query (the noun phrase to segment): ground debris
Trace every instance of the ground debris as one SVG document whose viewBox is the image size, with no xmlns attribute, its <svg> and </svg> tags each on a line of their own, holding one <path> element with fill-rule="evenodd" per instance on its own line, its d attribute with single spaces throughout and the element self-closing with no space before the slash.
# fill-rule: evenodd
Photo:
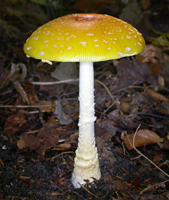
<svg viewBox="0 0 169 200">
<path fill-rule="evenodd" d="M 22 0 L 9 0 L 1 2 L 0 11 L 1 36 L 0 51 L 0 200 L 64 200 L 92 200 L 102 199 L 111 200 L 146 200 L 151 199 L 158 200 L 169 199 L 169 183 L 168 179 L 169 169 L 168 155 L 169 147 L 169 89 L 169 74 L 168 35 L 167 29 L 169 29 L 167 0 L 153 2 L 149 0 L 133 1 L 106 0 L 82 1 L 56 1 L 34 0 L 30 1 Z M 71 182 L 71 176 L 73 168 L 73 163 L 78 141 L 78 119 L 79 113 L 78 90 L 78 68 L 77 63 L 71 64 L 73 76 L 60 77 L 63 72 L 54 71 L 56 66 L 67 66 L 67 63 L 53 62 L 52 66 L 46 63 L 26 57 L 23 52 L 23 45 L 30 34 L 40 25 L 56 17 L 79 11 L 95 13 L 105 13 L 117 17 L 121 16 L 136 24 L 143 34 L 144 38 L 149 39 L 144 51 L 135 57 L 95 63 L 95 114 L 97 118 L 95 125 L 95 134 L 96 138 L 102 177 L 99 181 L 94 181 L 94 185 L 87 183 L 85 187 L 75 190 Z M 44 83 L 55 82 L 52 86 Z M 56 72 L 54 78 L 50 74 Z M 131 137 L 130 142 L 126 139 Z M 121 138 L 122 133 L 126 134 Z"/>
</svg>

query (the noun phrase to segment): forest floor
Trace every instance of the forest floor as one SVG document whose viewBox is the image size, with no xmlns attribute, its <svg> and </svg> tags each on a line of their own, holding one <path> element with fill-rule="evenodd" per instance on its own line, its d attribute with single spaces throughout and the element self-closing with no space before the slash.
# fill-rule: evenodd
<svg viewBox="0 0 169 200">
<path fill-rule="evenodd" d="M 141 1 L 130 4 L 124 4 L 119 1 L 101 1 L 97 2 L 93 1 L 90 7 L 81 1 L 73 1 L 57 6 L 54 3 L 52 8 L 43 1 L 32 1 L 10 0 L 1 3 L 0 11 L 2 15 L 0 19 L 1 26 L 0 61 L 0 200 L 51 200 L 55 199 L 66 200 L 70 199 L 89 200 L 100 199 L 111 200 L 164 200 L 169 199 L 169 97 L 169 31 L 169 22 L 167 1 Z M 34 59 L 27 59 L 23 51 L 23 46 L 26 40 L 36 28 L 53 18 L 70 13 L 85 12 L 85 7 L 90 12 L 106 13 L 127 20 L 143 34 L 147 44 L 144 51 L 139 55 L 134 57 L 95 63 L 95 114 L 97 118 L 95 125 L 95 133 L 101 172 L 101 180 L 95 180 L 93 184 L 87 183 L 79 189 L 75 189 L 71 183 L 71 175 L 73 170 L 75 153 L 78 141 L 78 120 L 79 110 L 78 93 L 79 89 L 78 82 L 78 64 L 72 63 L 58 63 L 53 61 L 53 66 Z M 132 18 L 127 18 L 128 14 L 135 5 Z M 47 82 L 57 81 L 55 85 L 47 85 Z M 71 69 L 71 73 L 66 74 L 64 68 Z M 66 83 L 67 79 L 74 79 L 73 83 Z"/>
</svg>

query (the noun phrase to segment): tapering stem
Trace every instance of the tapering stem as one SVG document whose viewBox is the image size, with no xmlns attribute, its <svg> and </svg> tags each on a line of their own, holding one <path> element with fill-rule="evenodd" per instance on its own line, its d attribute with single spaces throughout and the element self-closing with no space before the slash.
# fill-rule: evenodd
<svg viewBox="0 0 169 200">
<path fill-rule="evenodd" d="M 85 180 L 89 180 L 89 182 L 93 182 L 93 178 L 98 179 L 99 179 L 101 175 L 100 172 L 98 158 L 97 149 L 95 146 L 94 123 L 96 119 L 94 115 L 94 76 L 93 63 L 89 62 L 81 62 L 80 64 L 79 85 L 80 83 L 79 92 L 80 109 L 79 124 L 79 134 L 78 147 L 76 151 L 76 155 L 75 159 L 74 170 L 72 176 L 72 182 L 75 187 L 75 188 L 79 188 L 81 184 L 85 184 Z"/>
</svg>

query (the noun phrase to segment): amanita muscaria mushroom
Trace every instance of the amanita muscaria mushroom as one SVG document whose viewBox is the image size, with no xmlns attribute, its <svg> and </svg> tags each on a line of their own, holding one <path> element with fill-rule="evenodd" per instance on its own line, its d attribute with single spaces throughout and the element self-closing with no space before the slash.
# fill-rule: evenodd
<svg viewBox="0 0 169 200">
<path fill-rule="evenodd" d="M 145 42 L 141 34 L 133 27 L 129 24 L 121 20 L 108 15 L 94 14 L 72 14 L 65 16 L 53 20 L 40 27 L 29 37 L 24 46 L 24 52 L 29 56 L 51 64 L 51 61 L 72 62 L 80 62 L 79 85 L 80 83 L 79 90 L 80 111 L 79 122 L 79 135 L 78 146 L 75 158 L 74 169 L 71 180 L 75 188 L 79 188 L 81 185 L 85 184 L 87 179 L 90 183 L 95 179 L 100 179 L 101 175 L 99 165 L 97 149 L 95 144 L 94 127 L 94 122 L 96 118 L 94 114 L 94 79 L 93 62 L 98 61 L 103 61 L 113 59 L 118 59 L 127 56 L 131 56 L 139 53 L 145 48 Z"/>
</svg>

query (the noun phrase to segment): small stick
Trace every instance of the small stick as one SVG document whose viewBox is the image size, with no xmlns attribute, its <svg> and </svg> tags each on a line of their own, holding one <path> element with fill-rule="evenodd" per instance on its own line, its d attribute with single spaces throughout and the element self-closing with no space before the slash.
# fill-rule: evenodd
<svg viewBox="0 0 169 200">
<path fill-rule="evenodd" d="M 86 188 L 82 185 L 80 184 L 83 189 L 87 191 L 87 192 L 93 196 L 98 199 L 99 197 L 92 193 Z"/>
<path fill-rule="evenodd" d="M 115 102 L 115 104 L 117 108 L 122 115 L 124 115 L 117 102 L 117 100 L 116 102 L 113 96 L 107 86 L 102 82 L 96 79 L 95 78 L 95 82 L 96 82 L 102 85 L 106 90 L 109 95 L 113 101 L 114 102 Z M 113 103 L 113 104 L 114 104 L 114 103 Z"/>
<path fill-rule="evenodd" d="M 79 81 L 78 77 L 77 79 L 61 80 L 61 81 L 47 82 L 30 82 L 34 85 L 50 85 L 61 84 L 73 82 Z"/>
<path fill-rule="evenodd" d="M 157 183 L 146 188 L 142 190 L 139 194 L 141 195 L 145 192 L 155 187 L 163 184 L 169 182 L 169 180 L 164 181 L 159 183 Z"/>
<path fill-rule="evenodd" d="M 52 159 L 53 160 L 64 154 L 70 154 L 68 153 L 74 154 L 74 152 L 72 151 L 66 151 L 68 152 L 63 152 L 49 159 L 46 160 L 51 160 Z"/>
<path fill-rule="evenodd" d="M 139 129 L 141 125 L 139 125 L 136 130 L 134 134 L 133 140 L 133 144 L 132 145 L 129 139 L 128 140 L 130 144 L 137 153 L 143 157 L 149 162 L 153 165 L 166 176 L 169 178 L 169 174 L 168 174 L 160 168 L 153 162 L 138 150 L 135 146 L 135 141 L 136 135 L 138 131 L 138 129 Z"/>
<path fill-rule="evenodd" d="M 36 105 L 0 105 L 0 108 L 39 108 L 40 107 L 41 108 L 46 107 L 50 107 L 53 105 L 40 105 L 36 104 L 38 105 L 34 104 Z"/>
</svg>

